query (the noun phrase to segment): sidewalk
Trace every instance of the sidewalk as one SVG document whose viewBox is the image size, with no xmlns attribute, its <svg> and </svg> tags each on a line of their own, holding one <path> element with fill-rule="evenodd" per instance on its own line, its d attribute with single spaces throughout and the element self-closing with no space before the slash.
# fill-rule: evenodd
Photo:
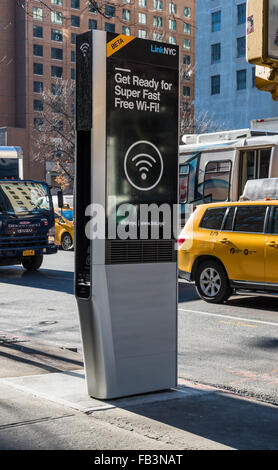
<svg viewBox="0 0 278 470">
<path fill-rule="evenodd" d="M 37 343 L 29 338 L 16 337 L 2 332 L 0 339 L 0 450 L 189 450 L 262 449 L 278 450 L 278 407 L 251 399 L 237 396 L 215 388 L 180 380 L 177 389 L 116 400 L 102 401 L 90 398 L 87 394 L 82 359 L 79 353 L 60 348 L 44 343 Z"/>
</svg>

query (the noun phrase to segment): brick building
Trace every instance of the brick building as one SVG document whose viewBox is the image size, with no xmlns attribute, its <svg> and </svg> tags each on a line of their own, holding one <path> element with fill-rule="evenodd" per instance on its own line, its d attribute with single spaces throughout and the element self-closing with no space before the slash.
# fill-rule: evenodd
<svg viewBox="0 0 278 470">
<path fill-rule="evenodd" d="M 108 0 L 99 2 L 103 7 L 103 14 L 97 12 L 87 0 L 25 0 L 25 10 L 17 0 L 1 0 L 0 11 L 0 145 L 18 145 L 23 148 L 25 177 L 45 179 L 46 173 L 45 165 L 34 160 L 32 153 L 32 134 L 36 117 L 41 108 L 40 93 L 50 87 L 53 81 L 60 77 L 71 80 L 75 80 L 75 35 L 90 29 L 99 29 L 180 45 L 181 65 L 181 115 L 192 110 L 191 104 L 194 94 L 194 73 L 190 73 L 194 68 L 195 30 L 195 0 Z"/>
</svg>

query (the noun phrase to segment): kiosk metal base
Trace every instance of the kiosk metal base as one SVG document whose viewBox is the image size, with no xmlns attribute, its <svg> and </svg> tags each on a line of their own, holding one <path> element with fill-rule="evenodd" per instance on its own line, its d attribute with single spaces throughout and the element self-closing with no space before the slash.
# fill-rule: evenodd
<svg viewBox="0 0 278 470">
<path fill-rule="evenodd" d="M 80 323 L 84 352 L 85 369 L 87 381 L 88 394 L 94 398 L 108 399 L 162 390 L 175 387 L 177 383 L 177 268 L 176 263 L 158 263 L 154 264 L 102 265 L 93 265 L 93 278 L 92 299 L 86 300 L 78 299 L 78 304 Z"/>
</svg>

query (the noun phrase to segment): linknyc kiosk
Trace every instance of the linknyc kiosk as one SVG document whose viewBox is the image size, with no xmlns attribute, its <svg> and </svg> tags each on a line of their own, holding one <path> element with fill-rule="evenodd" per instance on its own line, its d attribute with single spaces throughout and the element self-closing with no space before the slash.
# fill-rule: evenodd
<svg viewBox="0 0 278 470">
<path fill-rule="evenodd" d="M 173 227 L 177 221 L 173 208 L 178 202 L 178 126 L 179 104 L 179 50 L 177 46 L 101 31 L 91 31 L 77 36 L 76 43 L 76 122 L 77 133 L 75 205 L 76 216 L 75 253 L 75 291 L 78 307 L 88 394 L 98 399 L 108 399 L 162 390 L 176 386 L 177 378 L 177 253 Z M 155 217 L 149 212 L 146 220 L 139 210 L 151 206 L 165 209 L 167 217 L 161 220 L 162 211 Z M 103 225 L 100 221 L 99 213 L 103 213 Z"/>
</svg>

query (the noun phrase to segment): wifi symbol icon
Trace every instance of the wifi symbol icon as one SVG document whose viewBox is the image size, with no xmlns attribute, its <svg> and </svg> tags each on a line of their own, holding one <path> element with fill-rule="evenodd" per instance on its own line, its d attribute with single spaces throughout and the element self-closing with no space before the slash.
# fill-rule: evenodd
<svg viewBox="0 0 278 470">
<path fill-rule="evenodd" d="M 137 189 L 143 191 L 147 191 L 157 186 L 161 179 L 163 172 L 163 160 L 159 150 L 155 145 L 148 141 L 143 141 L 143 140 L 134 143 L 130 146 L 125 155 L 124 164 L 124 169 L 127 179 L 132 186 Z"/>
<path fill-rule="evenodd" d="M 133 157 L 131 160 L 135 162 L 136 168 L 137 166 L 142 180 L 146 180 L 147 177 L 150 170 L 153 166 L 152 162 L 156 163 L 156 159 L 150 155 L 143 153 L 142 153 Z M 139 160 L 136 162 L 137 158 Z"/>
<path fill-rule="evenodd" d="M 85 57 L 88 50 L 90 46 L 88 43 L 83 43 L 80 47 L 81 52 L 82 52 L 84 57 Z"/>
</svg>

